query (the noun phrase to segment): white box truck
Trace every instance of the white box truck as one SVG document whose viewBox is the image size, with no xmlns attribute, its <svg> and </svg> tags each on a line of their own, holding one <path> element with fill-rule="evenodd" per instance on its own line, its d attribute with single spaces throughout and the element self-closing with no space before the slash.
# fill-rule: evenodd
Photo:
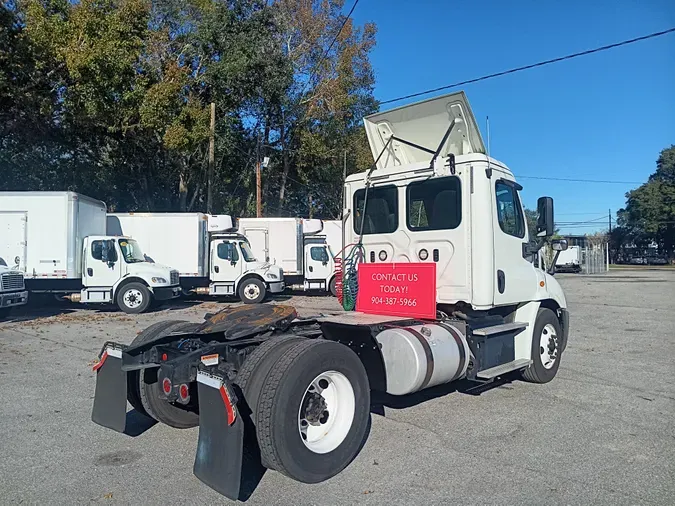
<svg viewBox="0 0 675 506">
<path fill-rule="evenodd" d="M 323 228 L 322 233 L 325 237 L 331 253 L 333 257 L 341 253 L 344 246 L 343 243 L 343 231 L 342 222 L 339 220 L 323 220 Z"/>
<path fill-rule="evenodd" d="M 0 210 L 0 320 L 6 318 L 13 308 L 26 304 L 28 297 L 28 293 L 25 287 L 24 277 L 21 267 L 26 260 L 23 256 L 25 240 L 25 215 L 22 213 Z"/>
<path fill-rule="evenodd" d="M 150 260 L 170 265 L 178 269 L 181 287 L 186 292 L 217 296 L 239 296 L 244 303 L 261 303 L 268 293 L 279 293 L 285 289 L 282 269 L 266 262 L 257 260 L 246 237 L 236 232 L 230 215 L 210 215 L 199 213 L 110 213 L 107 218 L 107 233 L 111 235 L 123 235 L 135 238 L 143 244 L 144 251 Z"/>
<path fill-rule="evenodd" d="M 579 273 L 582 271 L 581 260 L 582 253 L 580 246 L 570 246 L 567 250 L 561 251 L 557 257 L 555 264 L 556 267 L 556 271 L 563 272 Z"/>
<path fill-rule="evenodd" d="M 284 218 L 239 218 L 238 223 L 238 231 L 247 237 L 256 256 L 279 266 L 283 269 L 286 286 L 296 290 L 314 290 L 329 291 L 335 295 L 335 266 L 333 257 L 326 243 L 326 237 L 322 235 L 323 223 L 318 219 Z"/>
<path fill-rule="evenodd" d="M 347 177 L 343 213 L 348 240 L 363 248 L 371 276 L 362 276 L 357 288 L 375 313 L 345 312 L 313 319 L 298 318 L 293 307 L 280 305 L 228 308 L 199 323 L 169 321 L 157 323 L 139 334 L 130 345 L 107 342 L 100 352 L 92 417 L 94 422 L 122 433 L 125 429 L 127 403 L 158 421 L 177 428 L 200 426 L 193 472 L 201 481 L 234 501 L 250 494 L 248 470 L 256 468 L 249 459 L 303 483 L 319 483 L 343 471 L 364 446 L 370 425 L 372 392 L 401 396 L 460 380 L 481 390 L 510 372 L 531 383 L 547 383 L 555 378 L 569 337 L 569 319 L 565 296 L 556 278 L 533 263 L 533 256 L 554 233 L 553 201 L 549 196 L 538 199 L 537 239 L 531 244 L 520 196 L 521 187 L 506 164 L 486 155 L 483 142 L 464 93 L 456 93 L 366 117 L 368 137 L 376 162 L 370 170 Z M 434 276 L 419 287 L 420 278 L 394 272 L 400 267 L 409 273 L 418 272 Z M 416 304 L 426 301 L 433 316 L 421 317 Z M 553 250 L 565 250 L 565 241 L 552 241 Z M 345 276 L 365 266 L 361 264 L 345 268 Z"/>
<path fill-rule="evenodd" d="M 180 296 L 178 272 L 168 267 L 146 261 L 138 241 L 125 237 L 113 237 L 106 235 L 106 206 L 103 202 L 72 192 L 0 192 L 0 211 L 17 213 L 22 218 L 14 220 L 10 234 L 14 243 L 21 237 L 25 238 L 12 254 L 25 277 L 28 292 L 54 293 L 75 302 L 90 303 L 115 303 L 126 313 L 142 313 L 155 303 Z"/>
</svg>

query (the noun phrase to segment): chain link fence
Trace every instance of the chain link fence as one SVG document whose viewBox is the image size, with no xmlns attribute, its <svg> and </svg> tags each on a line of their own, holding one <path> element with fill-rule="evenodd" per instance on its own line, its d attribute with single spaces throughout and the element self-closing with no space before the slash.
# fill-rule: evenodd
<svg viewBox="0 0 675 506">
<path fill-rule="evenodd" d="M 608 245 L 606 244 L 589 247 L 581 248 L 581 274 L 596 274 L 608 272 Z"/>
</svg>

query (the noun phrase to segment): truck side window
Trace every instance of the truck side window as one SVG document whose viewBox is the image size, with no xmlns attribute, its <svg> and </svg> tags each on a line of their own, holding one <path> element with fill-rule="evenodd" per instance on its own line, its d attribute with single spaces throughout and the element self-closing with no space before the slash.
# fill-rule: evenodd
<svg viewBox="0 0 675 506">
<path fill-rule="evenodd" d="M 110 240 L 97 240 L 92 242 L 91 249 L 92 258 L 105 262 L 116 262 L 117 256 L 115 248 L 114 241 Z"/>
<path fill-rule="evenodd" d="M 310 255 L 312 260 L 317 261 L 324 262 L 328 262 L 329 258 L 328 259 L 328 254 L 325 247 L 310 247 Z"/>
<path fill-rule="evenodd" d="M 221 243 L 217 247 L 217 254 L 220 259 L 234 261 L 234 262 L 238 261 L 239 257 L 236 247 L 235 243 L 231 243 L 226 241 Z"/>
<path fill-rule="evenodd" d="M 514 187 L 503 182 L 498 181 L 495 186 L 497 209 L 497 215 L 500 227 L 506 234 L 519 238 L 524 238 L 525 234 L 525 228 L 522 210 L 517 191 Z"/>
<path fill-rule="evenodd" d="M 354 195 L 354 222 L 353 220 L 354 231 L 357 235 L 361 233 L 364 205 L 366 213 L 363 229 L 363 234 L 380 234 L 391 233 L 397 230 L 398 226 L 398 189 L 394 186 L 382 186 L 384 187 L 369 188 L 366 202 L 366 196 L 365 189 L 357 190 Z"/>
<path fill-rule="evenodd" d="M 407 225 L 409 230 L 414 231 L 441 230 L 458 228 L 461 221 L 461 194 L 459 177 L 451 177 L 435 178 L 409 184 L 407 190 Z"/>
</svg>

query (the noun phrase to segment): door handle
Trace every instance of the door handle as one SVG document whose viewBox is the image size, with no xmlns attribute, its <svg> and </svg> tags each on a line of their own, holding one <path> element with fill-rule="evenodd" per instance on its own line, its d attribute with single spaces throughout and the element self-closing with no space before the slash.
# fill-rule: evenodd
<svg viewBox="0 0 675 506">
<path fill-rule="evenodd" d="M 93 269 L 91 268 L 87 268 L 87 275 L 89 276 L 93 276 Z"/>
<path fill-rule="evenodd" d="M 502 270 L 498 270 L 497 272 L 498 290 L 500 294 L 503 294 L 505 290 L 505 274 Z"/>
<path fill-rule="evenodd" d="M 215 265 L 214 267 L 214 271 L 217 273 L 219 273 L 219 266 Z"/>
<path fill-rule="evenodd" d="M 310 266 L 308 268 L 310 272 L 313 272 L 313 268 L 314 267 Z"/>
</svg>

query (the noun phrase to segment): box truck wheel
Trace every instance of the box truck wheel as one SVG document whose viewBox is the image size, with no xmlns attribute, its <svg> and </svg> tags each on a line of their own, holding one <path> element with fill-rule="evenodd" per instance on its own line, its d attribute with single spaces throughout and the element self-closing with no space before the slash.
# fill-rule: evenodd
<svg viewBox="0 0 675 506">
<path fill-rule="evenodd" d="M 150 306 L 152 302 L 152 294 L 148 288 L 143 284 L 139 282 L 132 282 L 125 285 L 119 289 L 116 297 L 118 307 L 126 313 L 136 314 L 145 312 Z"/>
<path fill-rule="evenodd" d="M 540 308 L 538 312 L 533 331 L 531 357 L 533 362 L 528 368 L 523 371 L 522 376 L 527 381 L 535 383 L 545 383 L 551 381 L 555 376 L 558 370 L 560 363 L 560 345 L 563 334 L 560 323 L 555 313 L 551 310 L 547 308 Z"/>
<path fill-rule="evenodd" d="M 195 412 L 160 398 L 161 386 L 157 378 L 158 368 L 141 370 L 138 374 L 139 378 L 137 382 L 140 402 L 146 414 L 158 421 L 172 427 L 181 429 L 194 427 L 199 424 L 199 415 Z M 159 323 L 170 323 L 157 331 L 149 332 L 144 342 L 152 340 L 178 331 L 189 332 L 197 328 L 201 324 L 179 321 Z M 129 387 L 128 394 L 132 390 Z M 151 327 L 145 330 L 150 331 Z"/>
<path fill-rule="evenodd" d="M 260 279 L 251 277 L 243 280 L 240 284 L 238 292 L 240 299 L 247 304 L 253 304 L 262 302 L 266 295 L 266 287 L 264 282 Z"/>
<path fill-rule="evenodd" d="M 337 297 L 337 282 L 336 277 L 333 277 L 330 281 L 329 286 L 329 290 L 331 294 L 335 297 Z"/>
<path fill-rule="evenodd" d="M 252 408 L 262 460 L 265 465 L 301 482 L 316 483 L 328 479 L 342 471 L 358 454 L 367 437 L 370 424 L 370 390 L 366 372 L 358 356 L 346 346 L 327 340 L 303 340 L 288 347 L 273 364 L 261 386 L 256 405 Z"/>
</svg>

